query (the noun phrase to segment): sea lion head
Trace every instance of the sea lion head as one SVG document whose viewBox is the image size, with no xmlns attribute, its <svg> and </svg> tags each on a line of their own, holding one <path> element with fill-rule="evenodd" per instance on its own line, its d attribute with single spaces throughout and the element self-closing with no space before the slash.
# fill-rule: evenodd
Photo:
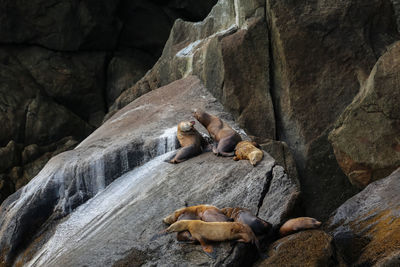
<svg viewBox="0 0 400 267">
<path fill-rule="evenodd" d="M 263 155 L 262 151 L 258 150 L 254 151 L 250 153 L 249 153 L 248 157 L 250 162 L 253 166 L 257 166 L 255 165 L 262 160 L 263 156 Z"/>
<path fill-rule="evenodd" d="M 319 227 L 322 223 L 314 218 L 306 217 L 300 217 L 300 223 L 297 225 L 298 229 L 296 230 L 311 229 L 315 229 Z"/>
<path fill-rule="evenodd" d="M 180 122 L 178 126 L 178 130 L 182 131 L 183 132 L 189 132 L 193 130 L 194 128 L 195 122 L 193 121 L 182 121 L 184 122 Z"/>
</svg>

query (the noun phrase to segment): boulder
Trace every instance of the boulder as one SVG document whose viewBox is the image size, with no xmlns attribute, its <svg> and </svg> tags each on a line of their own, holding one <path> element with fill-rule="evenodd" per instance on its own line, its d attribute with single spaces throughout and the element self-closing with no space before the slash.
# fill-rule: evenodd
<svg viewBox="0 0 400 267">
<path fill-rule="evenodd" d="M 383 54 L 389 45 L 399 38 L 396 27 L 392 5 L 388 0 L 374 0 L 366 2 L 362 0 L 350 1 L 331 0 L 327 1 L 313 1 L 300 4 L 291 1 L 267 0 L 267 20 L 270 28 L 272 71 L 270 78 L 273 84 L 271 88 L 278 127 L 277 131 L 279 140 L 285 141 L 293 152 L 299 169 L 306 212 L 310 216 L 325 219 L 337 207 L 355 192 L 351 187 L 335 162 L 332 149 L 327 138 L 332 125 L 358 92 L 361 84 L 365 82 L 378 57 Z M 320 189 L 328 187 L 333 189 L 322 194 Z"/>
<path fill-rule="evenodd" d="M 178 19 L 172 29 L 162 55 L 153 68 L 136 84 L 122 93 L 111 108 L 108 117 L 138 97 L 161 86 L 190 75 L 197 75 L 207 88 L 237 120 L 240 127 L 252 134 L 265 138 L 275 139 L 275 123 L 273 106 L 269 92 L 269 52 L 267 25 L 264 18 L 265 1 L 254 0 L 250 1 L 237 1 L 219 0 L 208 16 L 202 22 L 192 23 Z"/>
<path fill-rule="evenodd" d="M 400 167 L 388 177 L 372 183 L 367 186 L 364 190 L 347 201 L 334 212 L 326 225 L 326 228 L 334 238 L 336 246 L 348 264 L 359 266 L 396 266 L 391 264 L 399 263 L 400 241 Z"/>
<path fill-rule="evenodd" d="M 296 234 L 285 237 L 273 243 L 269 248 L 267 253 L 269 257 L 265 260 L 260 261 L 253 265 L 259 267 L 266 266 L 318 266 L 322 267 L 329 266 L 338 266 L 338 260 L 333 242 L 333 238 L 326 233 L 320 230 L 307 230 L 309 231 L 300 232 Z M 345 266 L 342 262 L 341 266 Z"/>
<path fill-rule="evenodd" d="M 287 217 L 299 191 L 298 181 L 287 177 L 282 168 L 266 152 L 262 161 L 256 168 L 246 161 L 235 162 L 231 158 L 217 157 L 209 152 L 176 165 L 163 162 L 173 156 L 176 145 L 176 126 L 179 121 L 192 119 L 192 108 L 200 108 L 220 117 L 239 130 L 231 115 L 223 111 L 223 107 L 204 87 L 197 77 L 190 76 L 140 97 L 121 110 L 106 122 L 76 148 L 52 158 L 38 175 L 27 185 L 8 198 L 0 208 L 0 231 L 1 261 L 8 264 L 80 266 L 86 266 L 122 264 L 134 256 L 137 262 L 152 265 L 229 265 L 250 264 L 249 258 L 256 258 L 256 249 L 250 245 L 232 245 L 227 242 L 216 245 L 218 258 L 212 259 L 203 253 L 199 245 L 179 245 L 172 234 L 150 242 L 151 237 L 166 227 L 162 222 L 162 218 L 184 205 L 213 204 L 219 207 L 236 206 L 248 208 L 255 214 L 274 223 L 281 223 Z M 196 124 L 198 131 L 205 133 L 205 129 Z"/>
<path fill-rule="evenodd" d="M 400 42 L 397 42 L 380 58 L 374 67 L 368 79 L 356 97 L 339 118 L 329 137 L 335 152 L 336 158 L 343 171 L 348 177 L 351 183 L 361 188 L 363 188 L 373 181 L 384 178 L 400 166 L 400 110 L 399 106 L 400 100 L 400 94 L 398 84 L 400 68 Z"/>
</svg>

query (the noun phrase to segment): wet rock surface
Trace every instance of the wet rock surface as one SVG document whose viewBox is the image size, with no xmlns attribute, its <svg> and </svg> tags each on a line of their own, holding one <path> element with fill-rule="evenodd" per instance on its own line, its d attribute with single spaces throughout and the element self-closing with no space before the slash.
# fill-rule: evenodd
<svg viewBox="0 0 400 267">
<path fill-rule="evenodd" d="M 194 107 L 200 108 L 220 117 L 235 127 L 230 115 L 224 112 L 222 106 L 207 91 L 196 77 L 190 76 L 141 97 L 120 111 L 74 149 L 52 158 L 39 175 L 26 186 L 6 200 L 1 206 L 0 229 L 0 245 L 8 250 L 2 251 L 2 262 L 12 263 L 28 244 L 45 228 L 44 224 L 72 213 L 55 229 L 55 233 L 35 255 L 30 263 L 39 265 L 52 263 L 65 266 L 109 264 L 129 255 L 133 248 L 139 250 L 145 255 L 146 262 L 163 264 L 176 263 L 225 265 L 237 262 L 255 251 L 250 246 L 238 247 L 226 243 L 218 246 L 219 258 L 212 262 L 201 250 L 200 246 L 189 245 L 182 247 L 176 243 L 174 236 L 164 237 L 153 243 L 148 242 L 152 235 L 163 228 L 162 217 L 182 206 L 206 203 L 221 206 L 240 206 L 247 207 L 264 219 L 279 223 L 290 213 L 290 209 L 299 191 L 298 181 L 289 179 L 283 171 L 268 154 L 264 154 L 264 160 L 255 168 L 246 161 L 235 162 L 230 158 L 215 157 L 212 153 L 207 153 L 177 165 L 165 163 L 161 157 L 129 172 L 128 171 L 157 156 L 176 148 L 176 126 L 179 121 L 191 119 L 191 112 Z M 274 205 L 273 191 L 269 192 L 269 186 L 279 185 L 282 181 L 286 181 L 283 186 L 278 209 Z M 205 128 L 197 127 L 200 131 L 205 132 Z M 23 262 L 29 261 L 21 256 Z M 109 245 L 104 246 L 105 239 Z"/>
<path fill-rule="evenodd" d="M 354 100 L 346 109 L 340 117 L 329 137 L 334 149 L 337 160 L 339 164 L 351 182 L 361 188 L 363 188 L 373 181 L 386 177 L 388 175 L 400 165 L 400 142 L 399 138 L 400 128 L 400 109 L 398 103 L 400 103 L 399 85 L 400 57 L 400 43 L 397 42 L 378 60 L 369 77 Z"/>
<path fill-rule="evenodd" d="M 398 262 L 398 254 L 400 250 L 400 237 L 399 233 L 400 229 L 400 198 L 400 169 L 398 169 L 388 177 L 370 184 L 362 191 L 347 201 L 335 211 L 327 223 L 326 228 L 334 238 L 336 246 L 348 264 L 353 264 L 357 266 L 371 266 L 375 264 L 379 266 L 383 266 Z"/>
</svg>

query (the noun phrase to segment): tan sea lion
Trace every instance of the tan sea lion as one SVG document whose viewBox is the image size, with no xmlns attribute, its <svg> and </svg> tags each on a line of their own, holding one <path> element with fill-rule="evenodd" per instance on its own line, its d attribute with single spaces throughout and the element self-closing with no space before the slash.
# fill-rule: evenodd
<svg viewBox="0 0 400 267">
<path fill-rule="evenodd" d="M 313 218 L 307 217 L 299 217 L 297 218 L 291 219 L 287 221 L 280 227 L 279 232 L 280 236 L 286 236 L 297 232 L 303 230 L 310 229 L 314 229 L 318 228 L 321 224 L 322 223 Z"/>
<path fill-rule="evenodd" d="M 235 151 L 235 155 L 233 159 L 236 161 L 239 160 L 249 160 L 252 165 L 256 167 L 256 164 L 262 160 L 263 156 L 263 151 L 258 148 L 257 149 L 258 144 L 254 142 L 248 141 L 240 141 L 236 146 Z"/>
<path fill-rule="evenodd" d="M 222 241 L 237 240 L 238 242 L 251 243 L 255 245 L 259 248 L 258 240 L 251 229 L 248 225 L 236 222 L 206 222 L 199 220 L 181 220 L 174 223 L 167 228 L 164 232 L 167 233 L 189 231 L 192 237 L 200 243 L 205 253 L 212 257 L 216 257 L 213 254 L 213 247 L 206 242 L 210 241 Z"/>
<path fill-rule="evenodd" d="M 170 215 L 163 219 L 163 223 L 170 224 L 177 222 L 175 221 L 184 220 L 201 220 L 207 222 L 222 222 L 233 221 L 233 220 L 224 215 L 221 210 L 214 206 L 210 205 L 198 205 L 196 206 L 186 207 L 177 210 Z M 188 242 L 192 243 L 197 241 L 190 235 L 191 234 L 187 231 L 177 233 L 177 240 L 181 242 Z"/>
<path fill-rule="evenodd" d="M 202 153 L 202 147 L 205 143 L 205 141 L 201 135 L 194 127 L 195 122 L 183 121 L 178 124 L 177 135 L 178 140 L 182 148 L 178 152 L 175 156 L 170 162 L 176 164 L 198 155 Z"/>
<path fill-rule="evenodd" d="M 229 157 L 234 155 L 234 151 L 236 144 L 242 140 L 239 134 L 234 130 L 226 123 L 217 117 L 200 110 L 194 111 L 194 116 L 207 130 L 214 141 L 218 143 L 218 145 L 213 147 L 214 154 L 219 155 L 225 156 Z"/>
</svg>

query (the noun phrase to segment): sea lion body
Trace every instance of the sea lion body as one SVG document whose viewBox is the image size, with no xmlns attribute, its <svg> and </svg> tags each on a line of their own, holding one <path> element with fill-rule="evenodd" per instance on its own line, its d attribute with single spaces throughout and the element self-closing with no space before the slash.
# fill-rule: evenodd
<svg viewBox="0 0 400 267">
<path fill-rule="evenodd" d="M 168 227 L 165 231 L 166 233 L 187 231 L 190 232 L 191 236 L 200 243 L 202 247 L 204 252 L 211 257 L 215 257 L 213 254 L 213 247 L 206 242 L 210 241 L 215 242 L 222 241 L 237 240 L 238 242 L 251 243 L 256 245 L 258 250 L 259 248 L 258 241 L 256 237 L 249 226 L 241 223 L 233 222 L 206 222 L 199 220 L 181 220 L 174 223 Z"/>
<path fill-rule="evenodd" d="M 258 145 L 254 142 L 246 141 L 241 141 L 236 145 L 235 150 L 235 155 L 233 159 L 236 160 L 249 160 L 252 165 L 256 167 L 256 164 L 262 160 L 263 156 L 263 151 L 256 147 Z"/>
<path fill-rule="evenodd" d="M 313 218 L 307 217 L 299 217 L 297 218 L 291 219 L 287 221 L 280 227 L 279 232 L 280 236 L 286 236 L 297 232 L 303 230 L 310 229 L 314 229 L 318 228 L 321 224 L 322 223 Z"/>
<path fill-rule="evenodd" d="M 195 111 L 194 116 L 207 130 L 214 141 L 219 144 L 213 148 L 213 152 L 217 155 L 228 156 L 234 156 L 234 151 L 236 144 L 242 140 L 240 135 L 227 124 L 217 117 L 213 115 L 207 113 L 203 111 L 197 110 L 199 111 Z"/>
<path fill-rule="evenodd" d="M 240 208 L 224 208 L 220 210 L 228 217 L 234 220 L 234 222 L 239 222 L 245 224 L 247 224 L 252 230 L 256 236 L 264 235 L 268 234 L 271 229 L 272 225 L 271 224 L 252 214 L 248 209 Z"/>
<path fill-rule="evenodd" d="M 170 162 L 176 164 L 198 155 L 202 153 L 202 145 L 206 142 L 201 135 L 194 127 L 194 122 L 184 121 L 178 124 L 177 135 L 178 140 L 182 148 L 178 152 L 175 156 Z"/>
<path fill-rule="evenodd" d="M 175 211 L 171 214 L 163 219 L 163 222 L 167 224 L 172 224 L 179 220 L 180 217 L 182 219 L 181 215 L 187 218 L 191 217 L 200 220 L 207 222 L 227 222 L 232 220 L 226 216 L 221 210 L 214 206 L 210 205 L 198 205 L 196 206 L 192 206 L 179 209 Z"/>
</svg>

